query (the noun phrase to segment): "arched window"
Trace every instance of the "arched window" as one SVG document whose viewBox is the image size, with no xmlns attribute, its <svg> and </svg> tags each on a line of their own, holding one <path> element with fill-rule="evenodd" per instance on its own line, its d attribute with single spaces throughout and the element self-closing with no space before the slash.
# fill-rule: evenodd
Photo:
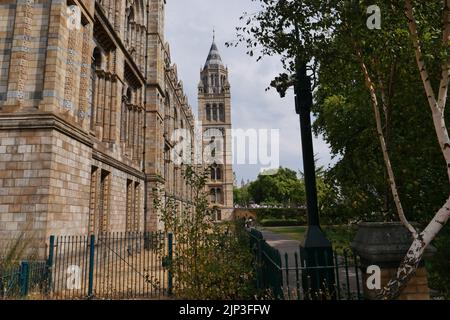
<svg viewBox="0 0 450 320">
<path fill-rule="evenodd" d="M 215 181 L 223 179 L 222 178 L 222 170 L 221 166 L 220 166 L 215 163 L 211 166 L 211 180 Z"/>
</svg>

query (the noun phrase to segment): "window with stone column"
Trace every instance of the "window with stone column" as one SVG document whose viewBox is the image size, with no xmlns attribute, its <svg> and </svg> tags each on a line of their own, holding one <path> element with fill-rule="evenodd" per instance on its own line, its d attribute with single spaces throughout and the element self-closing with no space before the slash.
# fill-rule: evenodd
<svg viewBox="0 0 450 320">
<path fill-rule="evenodd" d="M 125 155 L 132 160 L 140 162 L 142 158 L 142 151 L 144 123 L 144 115 L 143 108 L 144 110 L 142 95 L 143 92 L 142 87 L 137 88 L 127 85 L 127 89 L 125 91 L 125 95 L 122 96 L 121 117 L 121 142 L 123 149 Z"/>
<path fill-rule="evenodd" d="M 222 189 L 220 188 L 211 188 L 210 191 L 210 202 L 213 204 L 223 204 Z"/>
<path fill-rule="evenodd" d="M 124 38 L 125 47 L 131 55 L 142 72 L 144 71 L 145 61 L 146 39 L 147 30 L 146 25 L 144 1 L 140 0 L 136 0 L 132 1 L 127 1 L 125 13 Z"/>
<path fill-rule="evenodd" d="M 98 233 L 100 234 L 108 231 L 110 204 L 109 197 L 110 199 L 110 184 L 111 174 L 105 170 L 101 170 L 100 183 L 100 190 L 98 198 L 99 203 L 98 220 Z"/>
<path fill-rule="evenodd" d="M 141 208 L 141 202 L 140 183 L 128 179 L 126 189 L 127 187 L 126 208 L 126 232 L 137 232 L 140 230 Z"/>
<path fill-rule="evenodd" d="M 92 93 L 91 116 L 91 128 L 99 140 L 111 143 L 115 142 L 116 138 L 115 132 L 116 128 L 115 122 L 117 109 L 117 77 L 113 71 L 113 57 L 115 53 L 112 51 L 105 51 L 98 46 L 93 51 L 91 67 L 91 89 Z"/>
<path fill-rule="evenodd" d="M 222 179 L 222 166 L 217 164 L 218 163 L 214 163 L 211 167 L 211 180 L 214 181 L 218 181 Z"/>
<path fill-rule="evenodd" d="M 100 234 L 108 231 L 110 204 L 109 197 L 110 199 L 110 183 L 111 175 L 108 171 L 100 169 L 97 167 L 93 166 L 91 172 L 90 198 L 89 231 L 92 234 Z"/>
</svg>

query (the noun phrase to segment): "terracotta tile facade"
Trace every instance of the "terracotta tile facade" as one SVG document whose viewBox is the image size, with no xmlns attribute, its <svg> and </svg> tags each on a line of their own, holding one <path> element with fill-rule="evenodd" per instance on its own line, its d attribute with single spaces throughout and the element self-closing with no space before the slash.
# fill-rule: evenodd
<svg viewBox="0 0 450 320">
<path fill-rule="evenodd" d="M 165 0 L 5 0 L 0 2 L 0 243 L 5 243 L 25 231 L 38 242 L 39 254 L 43 256 L 50 235 L 78 235 L 108 231 L 134 231 L 155 230 L 161 227 L 157 213 L 152 205 L 153 189 L 158 188 L 162 197 L 173 197 L 184 207 L 192 197 L 182 176 L 181 170 L 172 160 L 173 143 L 170 138 L 173 131 L 181 127 L 194 133 L 194 118 L 177 73 L 176 65 L 171 62 L 169 45 L 164 41 L 164 18 Z"/>
</svg>

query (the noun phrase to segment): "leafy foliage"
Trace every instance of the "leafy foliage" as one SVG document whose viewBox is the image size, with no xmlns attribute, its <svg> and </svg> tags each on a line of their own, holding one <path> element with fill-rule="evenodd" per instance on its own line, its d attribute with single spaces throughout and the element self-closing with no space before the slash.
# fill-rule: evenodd
<svg viewBox="0 0 450 320">
<path fill-rule="evenodd" d="M 249 187 L 248 185 L 244 185 L 239 188 L 234 186 L 233 191 L 233 196 L 234 204 L 243 207 L 248 207 L 252 201 L 252 198 L 249 191 Z"/>
<path fill-rule="evenodd" d="M 268 204 L 275 204 L 292 205 L 297 206 L 305 203 L 305 191 L 303 181 L 298 178 L 296 172 L 287 168 L 281 168 L 273 175 L 260 174 L 257 179 L 248 186 L 248 191 L 255 203 L 259 204 L 263 203 Z"/>
<path fill-rule="evenodd" d="M 173 232 L 175 241 L 173 258 L 168 267 L 174 278 L 174 292 L 177 298 L 206 300 L 213 299 L 227 300 L 232 299 L 251 299 L 254 295 L 252 257 L 249 247 L 248 236 L 242 224 L 219 223 L 215 222 L 217 208 L 209 206 L 205 186 L 209 170 L 195 170 L 191 167 L 187 167 L 184 173 L 186 180 L 193 191 L 193 200 L 192 205 L 185 208 L 179 213 L 177 200 L 169 198 L 163 203 L 158 196 L 154 197 L 155 208 L 159 211 L 166 232 Z"/>
<path fill-rule="evenodd" d="M 450 247 L 448 244 L 450 241 L 450 228 L 447 224 L 435 240 L 434 245 L 437 249 L 436 253 L 427 263 L 427 270 L 429 273 L 429 286 L 434 289 L 438 291 L 440 295 L 446 299 L 450 299 Z"/>
</svg>

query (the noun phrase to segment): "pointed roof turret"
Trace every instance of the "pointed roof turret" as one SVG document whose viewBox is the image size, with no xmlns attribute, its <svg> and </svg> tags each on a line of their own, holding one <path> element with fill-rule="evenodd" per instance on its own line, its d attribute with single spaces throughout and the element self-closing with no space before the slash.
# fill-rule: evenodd
<svg viewBox="0 0 450 320">
<path fill-rule="evenodd" d="M 207 60 L 205 64 L 205 68 L 211 67 L 216 68 L 220 66 L 220 67 L 224 67 L 224 65 L 221 59 L 220 52 L 219 54 L 218 48 L 215 42 L 215 31 L 213 31 L 213 40 L 209 53 Z"/>
</svg>

